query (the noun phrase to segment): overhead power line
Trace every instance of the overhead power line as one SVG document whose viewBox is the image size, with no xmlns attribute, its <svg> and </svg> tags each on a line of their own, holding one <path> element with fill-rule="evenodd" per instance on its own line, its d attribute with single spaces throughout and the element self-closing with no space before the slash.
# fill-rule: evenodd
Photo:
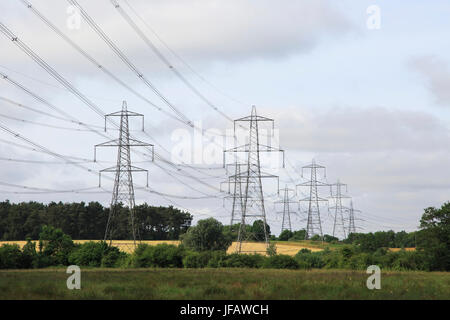
<svg viewBox="0 0 450 320">
<path fill-rule="evenodd" d="M 175 66 L 168 61 L 168 60 L 162 53 L 145 34 L 137 25 L 133 20 L 122 8 L 119 4 L 117 0 L 110 0 L 111 4 L 116 8 L 119 13 L 130 26 L 145 43 L 155 54 L 175 75 L 177 77 L 197 96 L 210 107 L 217 112 L 223 117 L 228 120 L 232 122 L 233 119 L 224 113 L 213 103 L 204 95 L 185 77 L 179 72 Z"/>
<path fill-rule="evenodd" d="M 171 108 L 178 117 L 183 120 L 192 125 L 192 121 L 188 118 L 163 95 L 145 76 L 125 55 L 107 35 L 103 31 L 79 4 L 76 0 L 67 0 L 70 4 L 76 7 L 80 12 L 82 16 L 89 25 L 99 36 L 114 52 L 133 72 L 145 85 L 149 88 L 170 108 Z"/>
<path fill-rule="evenodd" d="M 216 91 L 221 95 L 234 102 L 241 105 L 246 106 L 251 105 L 243 102 L 235 98 L 224 92 L 216 86 L 209 81 L 197 71 L 193 68 L 191 64 L 189 63 L 169 46 L 166 41 L 159 36 L 159 35 L 147 22 L 131 4 L 126 0 L 121 0 L 126 4 L 130 10 L 147 28 L 161 43 L 170 53 L 184 65 L 199 79 L 210 87 Z"/>
</svg>

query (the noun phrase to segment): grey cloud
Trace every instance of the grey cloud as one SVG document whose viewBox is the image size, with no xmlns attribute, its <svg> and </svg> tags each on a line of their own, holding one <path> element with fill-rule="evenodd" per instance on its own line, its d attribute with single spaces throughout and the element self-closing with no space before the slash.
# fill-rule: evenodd
<svg viewBox="0 0 450 320">
<path fill-rule="evenodd" d="M 424 56 L 415 58 L 410 61 L 410 66 L 415 70 L 421 74 L 427 83 L 427 87 L 433 95 L 436 103 L 445 106 L 450 106 L 450 70 L 448 64 L 443 60 L 435 56 Z"/>
<path fill-rule="evenodd" d="M 213 61 L 240 61 L 253 58 L 279 58 L 290 54 L 309 51 L 327 35 L 343 35 L 354 28 L 347 18 L 327 0 L 310 1 L 278 1 L 274 11 L 273 1 L 265 0 L 256 1 L 244 0 L 206 0 L 190 1 L 170 0 L 166 1 L 139 1 L 132 3 L 149 25 L 153 26 L 167 43 L 191 61 L 201 61 L 203 65 Z M 83 59 L 39 21 L 30 11 L 18 3 L 1 2 L 0 11 L 10 13 L 3 22 L 18 34 L 20 38 L 53 63 L 64 65 L 68 69 L 93 73 L 95 68 L 86 68 L 83 63 Z M 144 69 L 160 72 L 162 67 L 157 59 L 124 21 L 107 0 L 96 1 L 96 6 L 86 0 L 80 3 L 113 40 Z M 82 19 L 80 30 L 69 30 L 66 26 L 67 12 L 67 2 L 53 0 L 45 3 L 33 2 L 40 11 L 84 48 L 105 64 L 117 68 L 117 60 L 109 49 Z M 17 49 L 10 44 L 5 46 L 1 55 L 3 61 L 19 63 L 29 58 L 18 53 Z M 152 33 L 136 19 L 152 40 L 157 41 Z M 67 64 L 69 58 L 71 63 Z"/>
<path fill-rule="evenodd" d="M 448 148 L 449 134 L 448 128 L 439 119 L 432 115 L 424 112 L 397 110 L 388 109 L 383 107 L 362 108 L 342 107 L 330 108 L 325 111 L 316 111 L 299 107 L 270 112 L 279 120 L 281 146 L 288 148 L 294 148 L 306 151 L 323 152 L 353 152 L 399 150 L 442 150 Z"/>
<path fill-rule="evenodd" d="M 268 109 L 263 112 L 279 121 L 281 146 L 287 149 L 287 156 L 297 167 L 309 163 L 312 157 L 316 158 L 317 162 L 327 167 L 327 177 L 329 182 L 335 182 L 338 178 L 349 186 L 349 194 L 354 197 L 357 208 L 362 210 L 366 220 L 367 231 L 385 229 L 390 226 L 395 230 L 407 229 L 412 230 L 416 228 L 424 207 L 437 206 L 448 199 L 450 175 L 443 164 L 450 161 L 450 152 L 448 147 L 449 135 L 447 126 L 436 117 L 428 113 L 388 109 L 380 107 L 360 108 L 341 107 L 320 111 L 297 107 L 281 111 Z"/>
</svg>

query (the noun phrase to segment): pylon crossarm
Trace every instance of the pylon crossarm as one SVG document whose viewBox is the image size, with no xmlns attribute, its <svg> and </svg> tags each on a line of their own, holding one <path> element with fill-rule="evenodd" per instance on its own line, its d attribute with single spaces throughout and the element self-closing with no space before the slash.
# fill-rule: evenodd
<svg viewBox="0 0 450 320">
<path fill-rule="evenodd" d="M 272 203 L 277 204 L 291 203 L 295 204 L 298 202 L 296 201 L 292 201 L 288 200 L 290 201 L 278 200 L 280 201 L 275 201 Z"/>
<path fill-rule="evenodd" d="M 324 187 L 326 186 L 327 187 L 331 185 L 320 181 L 306 181 L 306 182 L 295 185 L 298 187 L 301 186 L 307 187 L 305 186 L 309 187 L 313 186 Z"/>
<path fill-rule="evenodd" d="M 311 164 L 309 165 L 304 166 L 301 168 L 306 169 L 324 169 L 327 167 L 315 164 Z"/>
<path fill-rule="evenodd" d="M 246 145 L 243 145 L 231 148 L 231 149 L 224 150 L 224 153 L 229 152 L 249 152 L 249 144 L 244 144 Z"/>
<path fill-rule="evenodd" d="M 131 111 L 116 111 L 118 112 L 109 113 L 111 114 L 106 114 L 105 117 L 108 117 L 119 116 L 117 117 L 126 116 L 130 117 L 135 116 L 139 116 L 144 117 L 144 115 L 142 114 Z"/>
<path fill-rule="evenodd" d="M 338 209 L 342 209 L 342 211 L 346 211 L 351 209 L 350 208 L 345 206 L 331 206 L 333 207 L 329 207 L 329 209 L 337 210 Z"/>
<path fill-rule="evenodd" d="M 260 148 L 259 151 L 262 152 L 284 152 L 284 150 L 279 148 L 276 148 L 271 146 L 260 144 L 259 143 Z M 261 147 L 265 148 L 266 149 L 262 149 Z"/>
<path fill-rule="evenodd" d="M 351 197 L 347 195 L 343 195 L 335 196 L 331 195 L 333 196 L 330 196 L 327 198 L 332 199 L 340 198 L 345 199 L 350 199 Z"/>
<path fill-rule="evenodd" d="M 100 147 L 117 147 L 119 145 L 120 141 L 119 139 L 113 139 L 115 140 L 111 140 L 103 143 L 98 144 L 94 146 L 95 148 Z"/>
<path fill-rule="evenodd" d="M 138 172 L 148 172 L 148 170 L 142 168 L 134 167 L 136 166 L 132 166 L 129 168 L 123 169 L 123 171 Z M 99 171 L 102 172 L 112 172 L 121 171 L 117 169 L 117 166 L 113 166 L 115 167 L 106 168 Z"/>
<path fill-rule="evenodd" d="M 319 201 L 328 202 L 329 200 L 325 198 L 318 197 L 314 197 L 314 199 L 312 200 Z M 306 197 L 301 199 L 298 201 L 304 202 L 302 201 L 307 202 L 311 201 L 311 198 L 310 197 Z"/>
<path fill-rule="evenodd" d="M 144 115 L 142 114 L 127 110 L 127 105 L 126 101 L 123 101 L 122 108 L 120 111 L 115 112 L 108 114 L 104 115 L 105 121 L 105 125 L 104 129 L 106 132 L 107 128 L 107 118 L 110 117 L 116 117 L 127 118 L 126 122 L 128 123 L 128 118 L 131 117 L 142 117 L 142 131 L 144 131 Z"/>
<path fill-rule="evenodd" d="M 135 146 L 141 146 L 150 147 L 154 147 L 154 145 L 152 144 L 146 143 L 138 140 L 132 139 L 130 137 L 129 141 L 129 145 L 130 147 Z"/>
<path fill-rule="evenodd" d="M 220 186 L 219 188 L 220 192 L 225 192 L 229 194 L 230 192 L 230 184 L 234 182 L 226 181 L 222 181 L 221 183 L 220 181 Z M 222 190 L 222 186 L 223 184 L 227 184 L 228 186 L 228 191 L 224 191 Z"/>
<path fill-rule="evenodd" d="M 274 119 L 269 118 L 257 115 L 252 115 L 244 117 L 234 120 L 235 124 L 237 122 L 256 121 L 265 121 L 274 122 Z"/>
</svg>

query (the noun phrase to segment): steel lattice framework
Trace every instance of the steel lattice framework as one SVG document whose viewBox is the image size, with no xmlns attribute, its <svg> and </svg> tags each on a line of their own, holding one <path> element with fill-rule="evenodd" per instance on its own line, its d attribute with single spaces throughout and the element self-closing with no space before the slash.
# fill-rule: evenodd
<svg viewBox="0 0 450 320">
<path fill-rule="evenodd" d="M 225 199 L 232 199 L 232 204 L 230 225 L 231 227 L 235 224 L 240 223 L 242 218 L 242 214 L 244 210 L 243 205 L 243 193 L 244 191 L 242 185 L 243 185 L 241 173 L 246 171 L 245 166 L 246 168 L 247 164 L 239 163 L 235 162 L 235 163 L 227 165 L 227 170 L 228 180 L 223 183 L 228 183 L 228 192 L 229 196 L 226 196 Z M 228 169 L 229 166 L 234 167 L 234 174 L 230 175 Z M 233 188 L 233 192 L 231 192 L 231 188 Z"/>
<path fill-rule="evenodd" d="M 287 185 L 283 189 L 279 190 L 279 193 L 283 192 L 283 199 L 278 201 L 274 201 L 275 205 L 278 204 L 283 204 L 283 211 L 279 211 L 276 213 L 281 213 L 283 214 L 282 219 L 282 223 L 281 232 L 285 231 L 283 230 L 288 230 L 292 232 L 291 215 L 291 209 L 290 204 L 292 203 L 296 203 L 298 202 L 292 200 L 295 196 L 295 190 L 291 189 L 289 189 Z M 290 192 L 294 193 L 294 195 L 290 195 L 289 192 Z"/>
<path fill-rule="evenodd" d="M 226 153 L 236 153 L 240 152 L 247 153 L 247 162 L 245 167 L 245 171 L 241 171 L 230 178 L 240 182 L 243 186 L 242 207 L 242 213 L 238 233 L 236 252 L 239 253 L 243 252 L 242 247 L 242 243 L 251 239 L 252 234 L 246 230 L 250 220 L 262 220 L 263 224 L 265 243 L 268 247 L 269 236 L 268 238 L 266 213 L 262 185 L 262 178 L 276 178 L 279 182 L 278 176 L 261 172 L 260 152 L 283 152 L 283 168 L 284 166 L 284 151 L 267 145 L 260 144 L 259 129 L 259 122 L 272 122 L 272 129 L 274 126 L 274 120 L 257 115 L 256 108 L 257 107 L 253 106 L 251 115 L 249 116 L 234 120 L 234 129 L 236 133 L 236 124 L 239 122 L 249 122 L 249 136 L 248 143 L 244 145 L 235 147 L 224 151 L 224 166 Z"/>
<path fill-rule="evenodd" d="M 350 201 L 349 215 L 349 219 L 348 234 L 355 233 L 356 233 L 355 218 L 355 212 L 361 213 L 360 212 L 362 211 L 354 209 L 353 204 L 353 200 Z"/>
<path fill-rule="evenodd" d="M 305 236 L 305 239 L 309 239 L 315 235 L 320 235 L 321 239 L 323 239 L 322 222 L 320 214 L 320 202 L 326 202 L 328 205 L 328 199 L 320 197 L 318 191 L 318 187 L 331 186 L 324 182 L 318 180 L 318 171 L 322 169 L 324 173 L 322 177 L 326 178 L 326 167 L 316 164 L 314 158 L 311 164 L 306 166 L 302 166 L 302 178 L 305 170 L 310 170 L 310 179 L 303 183 L 297 185 L 297 187 L 309 187 L 309 196 L 299 200 L 301 204 L 301 202 L 308 202 L 307 217 L 307 224 Z"/>
<path fill-rule="evenodd" d="M 131 231 L 134 243 L 138 237 L 138 230 L 135 215 L 135 197 L 132 172 L 146 172 L 147 176 L 147 187 L 148 185 L 148 171 L 144 169 L 136 167 L 131 164 L 130 147 L 153 147 L 153 145 L 130 138 L 129 129 L 129 117 L 145 117 L 141 114 L 129 111 L 128 112 L 125 100 L 122 106 L 122 110 L 117 112 L 105 115 L 105 132 L 106 130 L 106 117 L 120 117 L 120 121 L 119 138 L 103 143 L 96 145 L 94 149 L 94 161 L 96 161 L 96 151 L 97 147 L 118 147 L 117 161 L 116 166 L 101 170 L 99 174 L 99 185 L 101 185 L 101 174 L 105 172 L 114 172 L 115 176 L 114 185 L 112 193 L 112 198 L 110 206 L 110 210 L 105 231 L 104 240 L 112 241 L 116 224 L 117 213 L 121 208 L 121 204 L 127 205 L 129 212 Z M 144 123 L 141 128 L 144 130 Z"/>
<path fill-rule="evenodd" d="M 351 198 L 350 197 L 342 193 L 342 188 L 345 187 L 347 193 L 347 185 L 342 183 L 338 180 L 335 184 L 330 184 L 330 190 L 331 194 L 330 198 L 334 199 L 334 206 L 329 208 L 332 210 L 334 209 L 334 220 L 332 237 L 337 236 L 340 229 L 342 237 L 345 239 L 347 235 L 345 223 L 344 214 L 349 211 L 349 208 L 343 205 L 342 200 L 346 198 Z M 333 188 L 335 189 L 335 193 L 333 193 Z"/>
</svg>

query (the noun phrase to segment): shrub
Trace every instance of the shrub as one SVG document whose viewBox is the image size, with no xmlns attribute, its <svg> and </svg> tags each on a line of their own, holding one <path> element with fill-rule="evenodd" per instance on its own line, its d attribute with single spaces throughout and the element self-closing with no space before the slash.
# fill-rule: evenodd
<svg viewBox="0 0 450 320">
<path fill-rule="evenodd" d="M 336 237 L 326 234 L 323 236 L 323 240 L 326 242 L 331 243 L 338 243 L 339 239 Z"/>
<path fill-rule="evenodd" d="M 367 267 L 373 264 L 373 259 L 371 254 L 369 253 L 360 253 L 355 255 L 354 255 L 348 260 L 348 264 L 347 267 L 354 270 L 363 270 L 367 269 Z"/>
<path fill-rule="evenodd" d="M 234 253 L 226 256 L 221 262 L 220 267 L 243 268 L 261 268 L 263 264 L 265 259 L 262 255 L 256 254 L 240 254 Z"/>
<path fill-rule="evenodd" d="M 223 251 L 215 251 L 211 253 L 211 256 L 206 267 L 211 268 L 218 268 L 222 266 L 227 257 L 227 254 Z"/>
<path fill-rule="evenodd" d="M 139 245 L 134 254 L 135 257 L 134 262 L 134 267 L 150 267 L 173 268 L 181 268 L 183 264 L 184 249 L 181 247 L 165 244 L 159 244 L 155 246 L 151 246 L 144 244 Z"/>
<path fill-rule="evenodd" d="M 103 256 L 101 262 L 101 267 L 109 268 L 121 266 L 123 260 L 125 260 L 128 255 L 124 252 L 119 252 L 121 251 L 117 248 L 115 247 L 111 247 L 109 248 L 113 250 L 108 250 Z"/>
<path fill-rule="evenodd" d="M 314 236 L 310 238 L 310 240 L 315 241 L 322 241 L 322 239 L 320 235 L 317 234 L 315 235 Z"/>
<path fill-rule="evenodd" d="M 305 229 L 301 229 L 303 230 L 294 231 L 289 239 L 289 241 L 298 241 L 305 240 L 306 236 L 306 231 Z"/>
<path fill-rule="evenodd" d="M 190 252 L 186 254 L 186 255 L 183 259 L 183 267 L 186 268 L 201 268 L 199 264 L 199 259 L 200 253 L 196 252 Z"/>
<path fill-rule="evenodd" d="M 70 254 L 68 259 L 70 264 L 74 264 L 79 266 L 83 266 L 98 267 L 100 266 L 104 251 L 108 250 L 107 249 L 107 244 L 104 242 L 94 242 L 90 241 L 92 242 L 87 242 L 80 245 L 76 245 L 74 251 Z"/>
<path fill-rule="evenodd" d="M 278 238 L 281 241 L 286 241 L 293 237 L 293 232 L 287 229 L 286 229 L 282 231 Z"/>
<path fill-rule="evenodd" d="M 27 242 L 22 249 L 22 267 L 25 268 L 29 268 L 36 267 L 37 252 L 36 251 L 36 244 L 29 239 L 27 239 Z"/>
<path fill-rule="evenodd" d="M 299 269 L 299 265 L 297 261 L 292 257 L 287 255 L 276 255 L 266 258 L 263 264 L 264 269 L 265 268 L 284 269 Z"/>
<path fill-rule="evenodd" d="M 341 268 L 341 257 L 339 253 L 340 252 L 328 250 L 326 248 L 323 253 L 323 260 L 325 264 L 324 267 L 327 269 Z"/>
<path fill-rule="evenodd" d="M 425 265 L 420 260 L 422 259 L 419 259 L 420 253 L 414 252 L 415 251 L 410 252 L 408 251 L 402 250 L 397 253 L 396 258 L 393 263 L 392 265 L 392 269 L 397 270 L 417 270 L 424 269 Z"/>
<path fill-rule="evenodd" d="M 122 254 L 117 247 L 109 246 L 105 241 L 97 242 L 90 241 L 80 245 L 76 245 L 74 250 L 70 254 L 68 260 L 70 264 L 74 264 L 79 266 L 98 267 L 114 267 L 121 254 Z"/>
<path fill-rule="evenodd" d="M 122 254 L 116 262 L 116 266 L 120 268 L 132 268 L 136 266 L 137 265 L 135 261 L 136 260 L 136 256 L 133 254 L 124 254 L 123 256 Z"/>
<path fill-rule="evenodd" d="M 5 244 L 0 247 L 0 269 L 9 269 L 22 268 L 22 253 L 19 246 L 16 244 Z"/>
<path fill-rule="evenodd" d="M 207 251 L 203 252 L 188 252 L 183 259 L 183 266 L 186 268 L 204 268 L 208 266 L 209 262 L 212 258 L 213 252 Z"/>
<path fill-rule="evenodd" d="M 325 261 L 324 261 L 322 252 L 316 252 L 314 253 L 307 249 L 302 249 L 295 255 L 294 259 L 298 262 L 299 266 L 299 268 L 303 269 L 318 268 L 323 268 L 325 265 Z"/>
<path fill-rule="evenodd" d="M 266 250 L 266 252 L 268 256 L 272 256 L 277 254 L 277 248 L 275 243 L 270 243 Z"/>
<path fill-rule="evenodd" d="M 342 257 L 346 260 L 350 259 L 353 255 L 354 254 L 354 250 L 353 247 L 349 246 L 345 246 L 339 250 Z"/>
</svg>

